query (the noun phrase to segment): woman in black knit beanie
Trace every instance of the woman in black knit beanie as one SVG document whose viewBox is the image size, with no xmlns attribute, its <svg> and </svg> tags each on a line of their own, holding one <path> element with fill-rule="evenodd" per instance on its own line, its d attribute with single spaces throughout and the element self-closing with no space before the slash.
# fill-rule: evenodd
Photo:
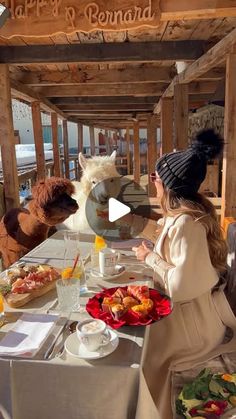
<svg viewBox="0 0 236 419">
<path fill-rule="evenodd" d="M 150 391 L 157 408 L 156 418 L 161 419 L 169 419 L 173 417 L 173 413 L 171 409 L 171 372 L 175 370 L 188 369 L 201 359 L 207 359 L 222 342 L 225 335 L 226 323 L 236 325 L 234 316 L 221 289 L 213 292 L 219 281 L 219 273 L 225 270 L 227 250 L 214 207 L 209 200 L 197 192 L 206 175 L 207 162 L 221 153 L 223 148 L 223 140 L 211 130 L 206 130 L 199 133 L 187 150 L 165 154 L 157 161 L 156 172 L 151 175 L 152 180 L 155 184 L 157 193 L 163 213 L 163 217 L 158 223 L 157 239 L 153 251 L 143 242 L 141 246 L 133 248 L 138 259 L 144 262 L 153 269 L 155 285 L 171 296 L 173 304 L 173 310 L 170 316 L 150 326 L 150 337 L 144 361 L 144 374 Z M 133 216 L 132 225 L 139 221 Z"/>
</svg>

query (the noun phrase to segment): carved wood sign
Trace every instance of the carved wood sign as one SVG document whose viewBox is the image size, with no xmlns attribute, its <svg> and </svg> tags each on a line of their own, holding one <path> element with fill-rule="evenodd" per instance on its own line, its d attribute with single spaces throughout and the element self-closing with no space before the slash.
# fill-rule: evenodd
<svg viewBox="0 0 236 419">
<path fill-rule="evenodd" d="M 158 26 L 161 14 L 159 4 L 161 0 L 96 0 L 93 2 L 85 0 L 0 0 L 11 10 L 11 17 L 0 30 L 0 36 L 8 38 L 15 36 L 47 36 L 59 33 L 69 34 L 77 31 L 90 32 L 94 30 L 113 30 L 117 31 L 145 26 L 154 27 Z"/>
</svg>

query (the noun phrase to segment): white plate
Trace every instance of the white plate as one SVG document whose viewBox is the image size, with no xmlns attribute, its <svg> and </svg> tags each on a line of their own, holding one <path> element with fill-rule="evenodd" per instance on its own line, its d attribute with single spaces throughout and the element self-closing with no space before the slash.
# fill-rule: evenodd
<svg viewBox="0 0 236 419">
<path fill-rule="evenodd" d="M 118 278 L 119 277 L 126 271 L 126 267 L 122 265 L 116 265 L 115 268 L 125 268 L 122 271 L 112 275 L 102 275 L 100 271 L 95 269 L 91 269 L 90 274 L 91 272 L 91 276 L 95 277 L 99 277 L 105 280 L 114 279 Z"/>
<path fill-rule="evenodd" d="M 111 336 L 110 340 L 107 345 L 103 346 L 99 348 L 95 351 L 88 351 L 85 346 L 81 343 L 80 342 L 77 336 L 77 333 L 75 332 L 68 337 L 65 342 L 65 349 L 69 355 L 70 355 L 77 358 L 81 358 L 86 360 L 90 360 L 99 359 L 107 356 L 113 352 L 117 347 L 119 343 L 119 338 L 117 334 L 110 328 L 108 328 Z"/>
</svg>

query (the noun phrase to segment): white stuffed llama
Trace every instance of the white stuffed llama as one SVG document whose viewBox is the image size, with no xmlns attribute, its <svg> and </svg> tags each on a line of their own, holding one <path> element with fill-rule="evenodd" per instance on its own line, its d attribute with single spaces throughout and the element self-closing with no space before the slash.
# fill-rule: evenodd
<svg viewBox="0 0 236 419">
<path fill-rule="evenodd" d="M 120 176 L 115 166 L 116 152 L 115 150 L 110 156 L 95 156 L 91 158 L 87 158 L 81 153 L 79 153 L 79 163 L 83 171 L 82 177 L 80 182 L 72 182 L 75 187 L 75 193 L 73 197 L 77 202 L 79 206 L 79 210 L 67 219 L 59 228 L 64 228 L 77 231 L 82 231 L 87 229 L 94 225 L 94 223 L 99 224 L 99 228 L 106 228 L 106 221 L 103 220 L 96 216 L 96 212 L 94 209 L 94 216 L 97 219 L 87 221 L 86 208 L 89 199 L 89 207 L 94 204 L 98 210 L 98 208 L 102 210 L 108 208 L 108 201 L 110 197 L 116 197 L 120 190 Z"/>
</svg>

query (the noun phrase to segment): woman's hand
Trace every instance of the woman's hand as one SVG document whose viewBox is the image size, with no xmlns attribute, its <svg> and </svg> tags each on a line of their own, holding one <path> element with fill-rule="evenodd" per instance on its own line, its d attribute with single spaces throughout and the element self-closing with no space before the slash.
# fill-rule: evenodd
<svg viewBox="0 0 236 419">
<path fill-rule="evenodd" d="M 143 261 L 145 261 L 147 255 L 152 252 L 152 250 L 146 246 L 145 242 L 143 241 L 141 245 L 137 247 L 133 247 L 132 249 L 135 253 L 138 260 Z"/>
</svg>

